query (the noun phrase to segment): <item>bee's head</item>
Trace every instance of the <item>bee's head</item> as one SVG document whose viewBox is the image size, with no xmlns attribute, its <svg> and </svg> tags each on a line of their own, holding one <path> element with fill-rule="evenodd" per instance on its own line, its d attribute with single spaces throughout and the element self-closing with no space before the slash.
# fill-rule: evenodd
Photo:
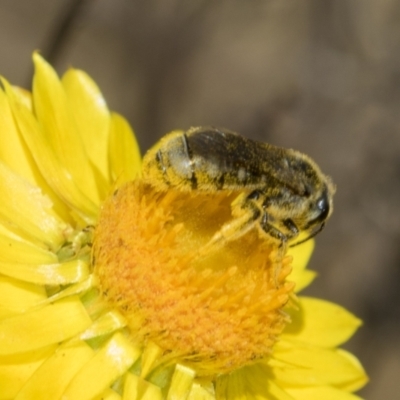
<svg viewBox="0 0 400 400">
<path fill-rule="evenodd" d="M 300 200 L 302 210 L 299 213 L 297 219 L 293 221 L 299 230 L 306 235 L 305 239 L 290 245 L 293 246 L 302 243 L 320 232 L 333 211 L 333 196 L 335 192 L 335 186 L 329 177 L 323 174 L 318 166 L 308 157 L 297 152 L 297 157 L 293 157 L 291 161 L 291 168 L 297 175 L 296 185 L 293 189 Z"/>
<path fill-rule="evenodd" d="M 335 187 L 329 177 L 323 176 L 324 180 L 322 187 L 322 189 L 310 195 L 307 202 L 308 206 L 298 227 L 302 232 L 306 234 L 306 238 L 289 245 L 292 247 L 302 243 L 317 235 L 324 227 L 326 222 L 332 213 L 333 209 L 333 196 L 335 192 Z"/>
</svg>

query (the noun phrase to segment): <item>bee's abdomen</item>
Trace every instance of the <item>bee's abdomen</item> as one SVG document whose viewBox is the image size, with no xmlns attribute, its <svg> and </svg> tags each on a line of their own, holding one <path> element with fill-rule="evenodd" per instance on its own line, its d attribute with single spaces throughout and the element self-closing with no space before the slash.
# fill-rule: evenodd
<svg viewBox="0 0 400 400">
<path fill-rule="evenodd" d="M 265 148 L 262 154 L 257 154 L 261 151 L 255 143 L 232 132 L 220 131 L 214 128 L 195 128 L 187 132 L 176 135 L 163 145 L 160 146 L 154 156 L 154 161 L 166 184 L 182 188 L 204 190 L 232 190 L 238 188 L 247 188 L 252 189 L 266 184 L 272 178 L 260 167 L 263 163 L 261 157 L 265 155 Z"/>
</svg>

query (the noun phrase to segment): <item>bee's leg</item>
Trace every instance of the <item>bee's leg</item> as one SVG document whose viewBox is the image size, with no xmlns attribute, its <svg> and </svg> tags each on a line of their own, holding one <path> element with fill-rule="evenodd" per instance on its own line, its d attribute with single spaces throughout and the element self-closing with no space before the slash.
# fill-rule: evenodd
<svg viewBox="0 0 400 400">
<path fill-rule="evenodd" d="M 264 213 L 260 221 L 260 226 L 263 231 L 268 235 L 278 240 L 283 243 L 285 243 L 288 239 L 287 235 L 286 235 L 270 223 L 270 218 L 267 212 L 264 211 Z"/>
<path fill-rule="evenodd" d="M 232 204 L 232 213 L 234 217 L 232 220 L 224 224 L 214 235 L 206 245 L 201 248 L 200 253 L 204 255 L 211 251 L 217 250 L 222 246 L 229 242 L 235 241 L 247 233 L 257 225 L 262 215 L 262 212 L 258 204 L 246 197 L 239 196 Z"/>
<path fill-rule="evenodd" d="M 284 226 L 291 232 L 287 235 L 285 235 L 289 238 L 292 238 L 297 236 L 300 232 L 300 231 L 296 224 L 290 219 L 286 219 L 282 221 Z"/>
<path fill-rule="evenodd" d="M 299 234 L 299 230 L 295 223 L 290 219 L 286 219 L 280 222 L 286 229 L 286 234 L 277 228 L 272 224 L 273 219 L 272 219 L 267 211 L 264 206 L 263 216 L 260 220 L 260 226 L 263 231 L 270 236 L 278 240 L 283 243 L 285 243 L 290 239 L 294 238 Z"/>
</svg>

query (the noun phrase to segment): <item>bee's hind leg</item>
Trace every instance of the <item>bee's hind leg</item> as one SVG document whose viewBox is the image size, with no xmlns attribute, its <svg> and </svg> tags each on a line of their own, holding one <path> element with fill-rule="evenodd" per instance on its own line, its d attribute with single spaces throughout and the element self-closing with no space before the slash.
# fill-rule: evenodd
<svg viewBox="0 0 400 400">
<path fill-rule="evenodd" d="M 233 219 L 223 225 L 205 245 L 200 250 L 200 255 L 205 256 L 209 253 L 218 250 L 227 243 L 237 240 L 251 230 L 258 224 L 263 213 L 257 204 L 248 197 L 239 196 L 232 204 L 232 209 Z"/>
</svg>

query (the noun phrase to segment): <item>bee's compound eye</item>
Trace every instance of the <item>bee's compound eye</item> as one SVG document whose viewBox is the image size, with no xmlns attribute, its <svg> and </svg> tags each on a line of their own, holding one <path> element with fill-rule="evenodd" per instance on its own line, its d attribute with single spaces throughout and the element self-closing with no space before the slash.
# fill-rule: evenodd
<svg viewBox="0 0 400 400">
<path fill-rule="evenodd" d="M 317 219 L 320 221 L 323 221 L 328 217 L 330 209 L 330 206 L 327 194 L 327 191 L 325 190 L 322 196 L 318 199 L 317 204 L 317 208 L 320 212 L 320 213 Z"/>
</svg>

